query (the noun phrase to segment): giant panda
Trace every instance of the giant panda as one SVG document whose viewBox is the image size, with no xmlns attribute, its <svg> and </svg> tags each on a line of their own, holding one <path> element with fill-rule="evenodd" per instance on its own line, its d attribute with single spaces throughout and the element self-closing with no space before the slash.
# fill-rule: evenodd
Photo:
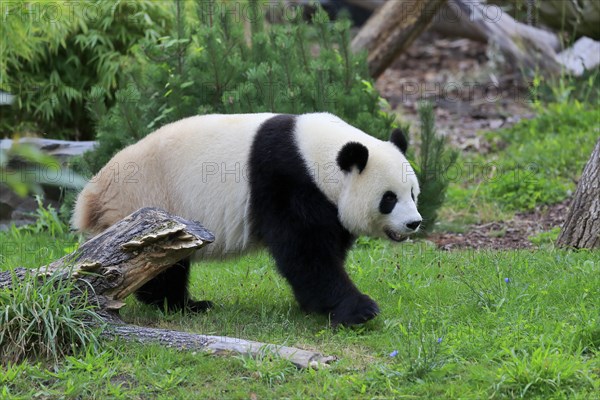
<svg viewBox="0 0 600 400">
<path fill-rule="evenodd" d="M 290 285 L 301 308 L 307 312 L 329 314 L 332 324 L 350 325 L 363 323 L 375 317 L 379 311 L 377 304 L 354 285 L 344 269 L 346 255 L 357 236 L 385 237 L 398 242 L 417 231 L 422 220 L 416 206 L 420 188 L 415 174 L 405 156 L 407 141 L 402 131 L 394 130 L 388 142 L 376 139 L 329 113 L 294 115 L 261 113 L 257 114 L 209 115 L 190 117 L 164 126 L 116 154 L 78 195 L 71 223 L 78 231 L 97 234 L 141 207 L 156 206 L 188 219 L 199 221 L 216 235 L 216 242 L 198 251 L 199 259 L 211 259 L 240 254 L 265 245 L 275 260 L 278 269 Z M 187 289 L 190 259 L 175 265 L 139 288 L 135 295 L 142 302 L 168 308 L 202 311 L 212 306 L 212 302 L 191 300 Z"/>
</svg>

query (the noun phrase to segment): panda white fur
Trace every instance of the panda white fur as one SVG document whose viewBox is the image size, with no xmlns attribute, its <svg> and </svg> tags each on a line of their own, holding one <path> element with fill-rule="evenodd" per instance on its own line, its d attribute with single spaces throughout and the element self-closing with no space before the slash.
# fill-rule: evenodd
<svg viewBox="0 0 600 400">
<path fill-rule="evenodd" d="M 402 131 L 395 131 L 387 142 L 372 137 L 328 113 L 289 115 L 265 114 L 211 115 L 190 117 L 167 125 L 119 152 L 86 186 L 77 199 L 72 222 L 75 229 L 90 233 L 98 233 L 137 209 L 147 206 L 161 207 L 174 214 L 200 222 L 215 234 L 216 242 L 199 251 L 200 258 L 215 258 L 240 254 L 261 244 L 269 249 L 281 274 L 288 280 L 301 307 L 306 311 L 330 314 L 333 323 L 350 325 L 365 322 L 379 313 L 376 303 L 357 289 L 345 272 L 344 259 L 356 236 L 386 237 L 398 242 L 417 230 L 422 220 L 416 206 L 419 187 L 414 171 L 404 156 L 407 143 Z M 194 301 L 189 298 L 187 289 L 190 261 L 184 260 L 142 286 L 135 294 L 143 302 L 176 309 L 184 307 L 193 311 L 201 311 L 211 306 L 210 301 Z"/>
</svg>

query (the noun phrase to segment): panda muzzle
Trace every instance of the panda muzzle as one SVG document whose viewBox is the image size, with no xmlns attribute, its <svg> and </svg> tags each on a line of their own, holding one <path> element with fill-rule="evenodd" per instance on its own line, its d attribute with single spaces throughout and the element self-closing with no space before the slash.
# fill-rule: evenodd
<svg viewBox="0 0 600 400">
<path fill-rule="evenodd" d="M 406 235 L 400 234 L 390 229 L 385 229 L 385 232 L 389 239 L 395 242 L 402 242 L 408 239 L 408 236 Z"/>
</svg>

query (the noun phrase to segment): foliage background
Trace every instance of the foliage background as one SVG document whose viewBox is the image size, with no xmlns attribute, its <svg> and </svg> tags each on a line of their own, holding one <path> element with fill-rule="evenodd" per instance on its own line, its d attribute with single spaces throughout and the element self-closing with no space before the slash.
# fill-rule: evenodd
<svg viewBox="0 0 600 400">
<path fill-rule="evenodd" d="M 33 2 L 1 2 L 2 22 L 0 26 L 0 89 L 16 96 L 14 107 L 9 110 L 3 110 L 0 122 L 0 133 L 8 134 L 31 131 L 69 139 L 93 139 L 93 127 L 89 116 L 85 111 L 85 103 L 92 88 L 99 87 L 105 91 L 108 104 L 112 103 L 125 65 L 129 64 L 132 47 L 143 38 L 158 38 L 168 26 L 169 16 L 165 1 L 127 0 L 82 2 L 41 0 Z"/>
</svg>

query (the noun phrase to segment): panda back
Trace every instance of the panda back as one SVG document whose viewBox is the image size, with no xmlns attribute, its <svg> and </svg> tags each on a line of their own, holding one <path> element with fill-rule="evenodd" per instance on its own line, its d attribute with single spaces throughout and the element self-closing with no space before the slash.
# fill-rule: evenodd
<svg viewBox="0 0 600 400">
<path fill-rule="evenodd" d="M 210 247 L 210 257 L 243 251 L 250 243 L 250 232 L 248 211 L 249 195 L 247 173 L 247 163 L 252 142 L 261 124 L 274 114 L 240 114 L 236 115 L 211 115 L 190 117 L 165 126 L 116 154 L 86 186 L 79 195 L 74 211 L 72 224 L 75 229 L 91 233 L 98 233 L 139 208 L 147 206 L 159 207 L 177 215 L 200 222 L 215 234 L 217 240 Z"/>
</svg>

